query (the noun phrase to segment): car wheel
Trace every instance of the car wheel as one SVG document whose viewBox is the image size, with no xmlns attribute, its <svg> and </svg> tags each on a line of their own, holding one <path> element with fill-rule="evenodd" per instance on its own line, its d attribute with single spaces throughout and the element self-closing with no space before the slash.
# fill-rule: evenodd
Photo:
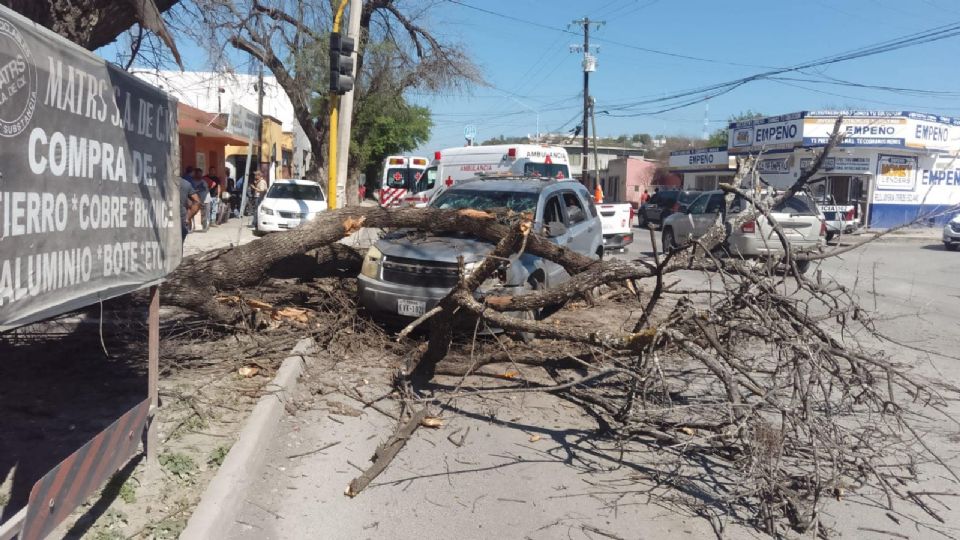
<svg viewBox="0 0 960 540">
<path fill-rule="evenodd" d="M 832 241 L 837 235 L 837 233 L 831 232 L 827 232 L 826 235 L 826 242 L 828 243 Z"/>
<path fill-rule="evenodd" d="M 255 228 L 252 233 L 255 237 L 262 237 L 266 235 L 266 232 L 260 230 L 256 228 Z"/>
<path fill-rule="evenodd" d="M 662 235 L 662 249 L 664 253 L 669 253 L 676 250 L 678 246 L 677 246 L 672 228 L 664 228 Z"/>
<path fill-rule="evenodd" d="M 801 275 L 805 274 L 809 269 L 812 261 L 806 260 L 801 261 L 794 261 L 798 273 Z"/>
<path fill-rule="evenodd" d="M 644 214 L 640 213 L 638 220 L 638 227 L 641 228 L 648 228 L 649 224 L 649 222 Z"/>
<path fill-rule="evenodd" d="M 957 251 L 958 249 L 958 244 L 952 243 L 944 243 L 946 250 L 951 251 Z"/>
</svg>

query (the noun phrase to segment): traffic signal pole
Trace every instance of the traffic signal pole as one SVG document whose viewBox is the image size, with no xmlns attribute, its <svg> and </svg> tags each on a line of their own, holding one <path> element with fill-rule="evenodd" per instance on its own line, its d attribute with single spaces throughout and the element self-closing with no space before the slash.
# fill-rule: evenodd
<svg viewBox="0 0 960 540">
<path fill-rule="evenodd" d="M 339 101 L 340 97 L 337 93 L 330 92 L 329 138 L 327 167 L 328 171 L 328 186 L 327 190 L 328 208 L 333 209 L 337 207 L 337 161 L 338 151 L 337 144 L 339 113 Z M 333 33 L 339 33 L 341 24 L 342 16 L 349 0 L 341 0 L 338 8 L 335 14 L 333 28 Z"/>
<path fill-rule="evenodd" d="M 338 197 L 341 190 L 344 195 L 344 200 L 339 202 L 343 207 L 347 204 L 351 196 L 346 194 L 349 152 L 355 90 L 350 90 L 341 97 L 339 107 L 338 146 L 340 150 L 337 162 L 337 175 Z M 349 7 L 347 29 L 347 35 L 354 39 L 355 46 L 352 54 L 353 66 L 352 72 L 356 75 L 357 56 L 359 47 L 359 34 L 362 11 L 362 0 L 349 0 Z"/>
</svg>

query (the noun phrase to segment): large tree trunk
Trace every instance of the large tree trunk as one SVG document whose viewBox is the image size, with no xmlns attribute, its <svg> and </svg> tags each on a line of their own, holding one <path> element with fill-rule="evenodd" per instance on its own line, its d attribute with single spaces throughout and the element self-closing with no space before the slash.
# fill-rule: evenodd
<svg viewBox="0 0 960 540">
<path fill-rule="evenodd" d="M 136 23 L 141 22 L 134 2 L 140 0 L 73 0 L 69 1 L 57 0 L 0 0 L 2 4 L 22 14 L 28 18 L 87 49 L 94 50 L 112 42 L 121 34 Z M 153 0 L 159 12 L 164 12 L 179 2 L 179 0 Z"/>
</svg>

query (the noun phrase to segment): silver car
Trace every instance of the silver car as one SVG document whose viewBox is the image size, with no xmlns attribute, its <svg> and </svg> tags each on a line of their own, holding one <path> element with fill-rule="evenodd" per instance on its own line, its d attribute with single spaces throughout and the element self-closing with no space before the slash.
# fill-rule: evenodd
<svg viewBox="0 0 960 540">
<path fill-rule="evenodd" d="M 472 271 L 494 247 L 491 243 L 459 234 L 428 236 L 416 232 L 400 231 L 384 237 L 371 247 L 364 260 L 359 281 L 360 303 L 380 319 L 420 317 L 446 296 L 459 279 L 458 258 L 463 257 L 466 272 Z M 600 257 L 603 252 L 601 225 L 596 209 L 586 188 L 578 182 L 516 178 L 512 179 L 481 179 L 457 183 L 431 201 L 430 207 L 445 209 L 469 208 L 483 210 L 505 208 L 518 212 L 529 212 L 535 215 L 534 231 L 543 233 L 556 243 L 581 254 Z M 521 256 L 512 256 L 496 275 L 481 286 L 481 292 L 501 287 L 509 294 L 522 294 L 527 291 L 554 286 L 570 278 L 562 266 L 524 252 Z M 540 312 L 520 315 L 538 317 Z"/>
<path fill-rule="evenodd" d="M 956 251 L 960 245 L 960 213 L 951 219 L 944 227 L 942 237 L 942 239 L 946 249 L 952 251 Z"/>
<path fill-rule="evenodd" d="M 720 219 L 725 223 L 732 222 L 736 215 L 748 208 L 749 202 L 737 196 L 731 204 L 730 215 L 726 215 L 723 191 L 710 191 L 705 192 L 688 206 L 684 212 L 671 215 L 663 223 L 662 242 L 665 250 L 675 249 L 684 243 L 702 236 Z M 823 245 L 826 229 L 822 214 L 813 200 L 805 194 L 796 194 L 774 208 L 771 214 L 783 230 L 794 252 L 817 250 Z M 784 254 L 783 246 L 766 217 L 760 216 L 757 220 L 746 222 L 735 230 L 729 230 L 725 245 L 729 255 L 747 258 L 780 259 Z M 809 265 L 807 261 L 799 261 L 797 269 L 804 273 Z"/>
</svg>

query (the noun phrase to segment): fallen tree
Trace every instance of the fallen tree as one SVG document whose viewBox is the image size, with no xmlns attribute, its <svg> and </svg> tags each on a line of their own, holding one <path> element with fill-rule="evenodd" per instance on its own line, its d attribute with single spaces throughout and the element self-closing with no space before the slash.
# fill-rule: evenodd
<svg viewBox="0 0 960 540">
<path fill-rule="evenodd" d="M 489 393 L 547 392 L 590 408 L 605 430 L 623 444 L 646 444 L 670 458 L 659 464 L 663 482 L 689 495 L 691 509 L 708 518 L 731 516 L 775 536 L 791 531 L 830 535 L 821 517 L 825 503 L 858 488 L 883 492 L 890 512 L 896 504 L 911 504 L 933 513 L 925 502 L 899 486 L 918 477 L 917 463 L 933 463 L 958 483 L 960 478 L 923 440 L 917 425 L 926 416 L 950 417 L 944 404 L 959 391 L 946 383 L 924 380 L 899 362 L 844 336 L 857 329 L 876 330 L 847 288 L 796 272 L 801 255 L 784 257 L 784 271 L 721 254 L 726 227 L 720 219 L 708 234 L 675 251 L 644 261 L 600 261 L 563 249 L 535 232 L 531 215 L 467 210 L 350 208 L 327 213 L 302 229 L 187 260 L 165 287 L 166 300 L 222 322 L 238 322 L 242 310 L 220 304 L 215 297 L 226 289 L 257 284 L 268 269 L 295 254 L 314 250 L 320 263 L 350 256 L 349 248 L 335 243 L 362 227 L 416 229 L 410 234 L 455 232 L 468 233 L 496 244 L 492 252 L 469 274 L 462 272 L 458 285 L 437 306 L 400 333 L 409 363 L 394 381 L 405 402 L 447 403 Z M 544 308 L 580 297 L 603 285 L 623 286 L 639 310 L 605 326 L 586 328 L 510 316 L 509 312 Z M 573 276 L 564 285 L 515 297 L 481 287 L 504 261 L 526 251 L 560 264 Z M 452 321 L 465 315 L 481 324 L 509 332 L 535 335 L 563 353 L 540 355 L 506 350 L 483 357 L 467 354 L 457 342 Z M 839 140 L 839 120 L 829 143 L 810 170 L 785 192 L 767 196 L 743 184 L 754 172 L 754 159 L 744 160 L 732 184 L 724 186 L 728 206 L 737 194 L 755 203 L 732 220 L 732 228 L 763 215 L 775 229 L 779 227 L 769 210 L 804 187 Z M 498 361 L 543 367 L 554 385 L 510 378 L 511 382 L 467 391 L 435 388 L 428 399 L 420 392 L 438 372 L 468 377 L 481 367 Z M 351 486 L 350 495 L 356 497 L 370 479 L 384 469 L 420 420 L 399 417 L 397 433 L 377 456 L 372 470 Z M 704 271 L 712 285 L 680 292 L 666 277 L 680 270 Z M 428 325 L 426 342 L 406 339 L 416 325 Z M 683 474 L 710 464 L 710 476 Z M 790 253 L 786 236 L 778 237 Z M 814 261 L 825 254 L 802 256 Z"/>
</svg>

